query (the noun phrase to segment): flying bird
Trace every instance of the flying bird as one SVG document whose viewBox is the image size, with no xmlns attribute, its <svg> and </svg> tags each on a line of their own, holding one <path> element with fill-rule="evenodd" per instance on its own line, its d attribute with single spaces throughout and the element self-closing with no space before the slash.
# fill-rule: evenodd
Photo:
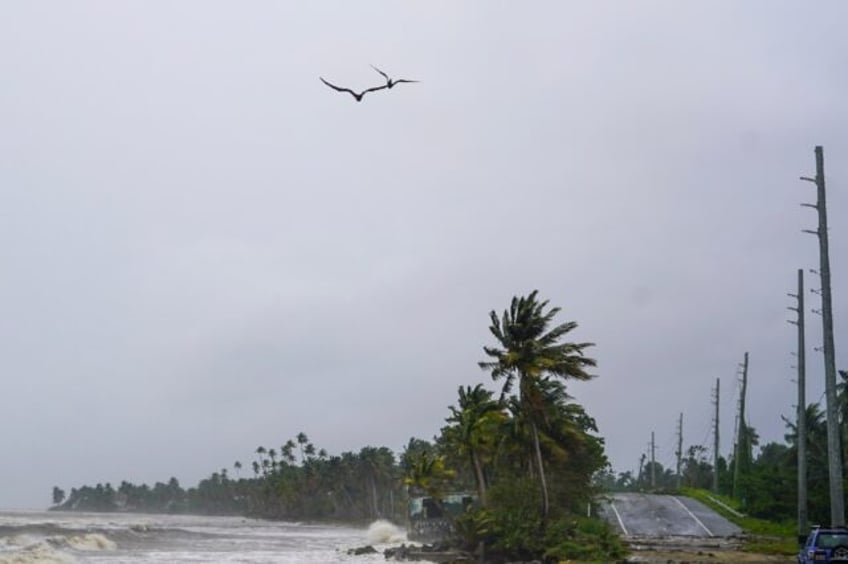
<svg viewBox="0 0 848 564">
<path fill-rule="evenodd" d="M 364 95 L 370 92 L 376 91 L 388 88 L 388 86 L 386 85 L 366 89 L 361 92 L 356 92 L 350 89 L 337 86 L 327 81 L 321 77 L 319 77 L 322 82 L 329 87 L 337 91 L 342 92 L 346 92 L 350 94 L 354 97 L 357 102 L 361 102 Z"/>
<path fill-rule="evenodd" d="M 385 73 L 378 68 L 373 65 L 370 66 L 385 78 L 387 82 L 384 88 L 392 89 L 396 84 L 401 83 L 415 83 L 420 81 L 416 80 L 400 79 L 394 80 Z"/>
</svg>

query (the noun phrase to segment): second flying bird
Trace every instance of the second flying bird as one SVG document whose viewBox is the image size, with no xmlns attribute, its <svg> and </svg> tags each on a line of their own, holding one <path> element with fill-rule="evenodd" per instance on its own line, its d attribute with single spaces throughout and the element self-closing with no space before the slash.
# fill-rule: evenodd
<svg viewBox="0 0 848 564">
<path fill-rule="evenodd" d="M 386 80 L 386 84 L 381 86 L 366 89 L 360 92 L 356 92 L 352 89 L 335 85 L 329 82 L 322 77 L 318 77 L 324 84 L 333 89 L 340 92 L 345 92 L 351 94 L 357 102 L 361 102 L 365 94 L 384 89 L 392 89 L 396 84 L 403 83 L 414 83 L 420 81 L 405 79 L 399 79 L 395 80 L 391 78 L 385 73 L 376 67 L 371 65 L 374 70 L 383 76 Z"/>
</svg>

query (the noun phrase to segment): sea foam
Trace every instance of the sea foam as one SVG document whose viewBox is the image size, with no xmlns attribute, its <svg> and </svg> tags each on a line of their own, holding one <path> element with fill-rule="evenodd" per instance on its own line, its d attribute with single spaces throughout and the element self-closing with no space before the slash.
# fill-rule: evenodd
<svg viewBox="0 0 848 564">
<path fill-rule="evenodd" d="M 78 550 L 85 551 L 114 550 L 117 548 L 116 543 L 101 534 L 93 533 L 76 536 L 71 536 L 67 538 L 67 544 L 71 547 Z"/>
<path fill-rule="evenodd" d="M 405 531 L 387 520 L 377 520 L 370 525 L 367 532 L 367 540 L 369 544 L 392 544 L 404 542 L 407 540 Z"/>
<path fill-rule="evenodd" d="M 22 550 L 9 553 L 0 553 L 0 564 L 68 564 L 75 563 L 78 561 L 71 555 L 56 549 L 47 542 L 42 542 L 29 546 Z"/>
</svg>

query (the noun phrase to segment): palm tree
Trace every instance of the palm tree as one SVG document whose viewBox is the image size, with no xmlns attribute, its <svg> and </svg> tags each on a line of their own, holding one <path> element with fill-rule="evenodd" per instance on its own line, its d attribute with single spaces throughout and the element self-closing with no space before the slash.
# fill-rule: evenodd
<svg viewBox="0 0 848 564">
<path fill-rule="evenodd" d="M 304 446 L 309 442 L 307 435 L 303 432 L 299 432 L 296 437 L 297 442 L 300 448 L 301 456 L 301 463 L 305 462 Z"/>
<path fill-rule="evenodd" d="M 277 463 L 276 459 L 277 455 L 276 450 L 272 448 L 267 451 L 267 453 L 271 461 L 270 463 L 271 471 L 275 472 L 277 468 Z"/>
<path fill-rule="evenodd" d="M 303 451 L 307 458 L 305 460 L 309 461 L 316 456 L 316 451 L 315 446 L 311 443 L 307 443 L 304 448 Z"/>
<path fill-rule="evenodd" d="M 490 312 L 491 324 L 489 328 L 501 347 L 484 347 L 484 353 L 493 360 L 479 362 L 480 367 L 491 372 L 493 380 L 504 379 L 501 398 L 508 396 L 517 380 L 519 391 L 518 399 L 521 411 L 530 424 L 531 437 L 542 495 L 542 525 L 545 525 L 549 509 L 548 491 L 539 437 L 539 423 L 545 412 L 545 394 L 539 382 L 548 377 L 567 379 L 587 380 L 593 377 L 585 369 L 596 365 L 595 360 L 584 356 L 583 350 L 594 344 L 560 342 L 565 335 L 578 326 L 573 320 L 548 329 L 560 308 L 554 307 L 547 310 L 548 301 L 538 301 L 536 289 L 526 297 L 514 297 L 500 319 L 494 310 Z"/>
<path fill-rule="evenodd" d="M 482 452 L 488 443 L 494 442 L 494 432 L 496 424 L 505 419 L 502 404 L 492 399 L 492 392 L 483 388 L 481 384 L 477 384 L 474 388 L 460 386 L 458 390 L 459 397 L 458 408 L 450 406 L 451 415 L 446 421 L 456 425 L 458 447 L 461 452 L 469 456 L 481 505 L 486 507 L 486 479 L 483 471 Z"/>
<path fill-rule="evenodd" d="M 445 466 L 444 458 L 423 450 L 412 454 L 409 461 L 410 465 L 404 479 L 404 484 L 408 486 L 413 493 L 422 493 L 432 499 L 436 504 L 440 504 L 445 493 L 445 487 L 455 476 L 455 472 Z"/>
<path fill-rule="evenodd" d="M 60 505 L 65 498 L 65 491 L 58 487 L 59 486 L 54 486 L 53 491 L 53 505 Z"/>
<path fill-rule="evenodd" d="M 267 470 L 267 461 L 263 456 L 268 452 L 264 446 L 259 446 L 255 451 L 259 457 L 260 466 L 263 470 Z"/>
<path fill-rule="evenodd" d="M 293 453 L 294 449 L 296 446 L 293 440 L 289 439 L 280 449 L 281 457 L 289 464 L 294 464 L 296 458 Z"/>
<path fill-rule="evenodd" d="M 369 498 L 369 511 L 371 517 L 382 517 L 379 500 L 379 490 L 381 485 L 391 488 L 392 472 L 394 465 L 394 457 L 391 451 L 385 447 L 377 447 L 366 446 L 361 449 L 359 454 L 360 470 L 365 484 L 365 488 Z"/>
<path fill-rule="evenodd" d="M 839 380 L 837 387 L 838 419 L 840 423 L 840 429 L 843 465 L 848 469 L 848 371 L 842 370 L 838 370 Z"/>
<path fill-rule="evenodd" d="M 808 404 L 804 412 L 805 422 L 808 494 L 809 518 L 811 522 L 820 522 L 829 518 L 828 457 L 826 414 L 818 403 Z M 782 416 L 787 428 L 787 433 L 783 436 L 790 446 L 790 454 L 797 466 L 798 446 L 798 427 L 795 421 Z"/>
</svg>

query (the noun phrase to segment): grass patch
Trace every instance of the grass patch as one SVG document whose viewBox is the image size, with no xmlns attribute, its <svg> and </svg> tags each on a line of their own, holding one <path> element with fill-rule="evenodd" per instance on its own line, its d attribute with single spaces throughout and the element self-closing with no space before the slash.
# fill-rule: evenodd
<svg viewBox="0 0 848 564">
<path fill-rule="evenodd" d="M 778 523 L 739 514 L 740 508 L 737 501 L 727 497 L 714 494 L 710 491 L 687 488 L 681 488 L 680 493 L 699 501 L 741 528 L 747 533 L 748 537 L 745 542 L 744 551 L 765 554 L 795 555 L 798 551 L 796 524 L 788 522 Z M 728 507 L 734 511 L 727 510 Z"/>
</svg>

